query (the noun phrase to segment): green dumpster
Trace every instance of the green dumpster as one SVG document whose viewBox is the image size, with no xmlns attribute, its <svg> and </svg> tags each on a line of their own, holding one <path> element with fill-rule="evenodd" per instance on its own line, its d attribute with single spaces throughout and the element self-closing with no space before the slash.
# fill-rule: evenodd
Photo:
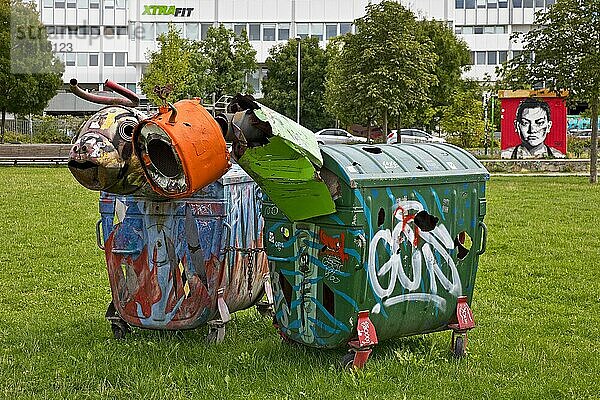
<svg viewBox="0 0 600 400">
<path fill-rule="evenodd" d="M 479 257 L 485 250 L 486 229 L 483 221 L 486 211 L 485 187 L 490 175 L 479 161 L 465 151 L 450 144 L 433 144 L 411 145 L 338 145 L 321 147 L 324 162 L 320 174 L 335 201 L 336 213 L 291 223 L 276 205 L 267 199 L 263 204 L 265 239 L 275 300 L 276 325 L 284 338 L 318 348 L 334 348 L 349 344 L 351 349 L 344 362 L 357 366 L 364 364 L 372 346 L 382 339 L 453 329 L 452 347 L 457 356 L 464 354 L 466 331 L 474 326 L 470 309 Z"/>
</svg>

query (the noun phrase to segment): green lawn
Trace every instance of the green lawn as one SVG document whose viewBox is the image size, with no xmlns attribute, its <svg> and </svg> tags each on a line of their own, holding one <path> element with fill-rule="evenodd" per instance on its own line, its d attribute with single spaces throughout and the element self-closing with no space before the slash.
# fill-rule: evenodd
<svg viewBox="0 0 600 400">
<path fill-rule="evenodd" d="M 589 186 L 585 178 L 494 178 L 489 182 L 487 224 L 489 229 L 488 252 L 482 257 L 472 306 L 478 326 L 469 336 L 469 357 L 457 362 L 448 355 L 449 332 L 390 341 L 378 345 L 365 369 L 354 373 L 341 370 L 337 362 L 345 350 L 322 351 L 281 343 L 271 323 L 252 310 L 234 314 L 222 345 L 204 345 L 205 328 L 178 334 L 136 330 L 126 341 L 114 341 L 104 314 L 110 295 L 102 252 L 96 247 L 94 227 L 98 217 L 97 194 L 80 187 L 65 168 L 24 168 L 0 167 L 0 398 L 227 399 L 231 398 L 396 399 L 594 399 L 600 397 L 600 187 Z"/>
</svg>

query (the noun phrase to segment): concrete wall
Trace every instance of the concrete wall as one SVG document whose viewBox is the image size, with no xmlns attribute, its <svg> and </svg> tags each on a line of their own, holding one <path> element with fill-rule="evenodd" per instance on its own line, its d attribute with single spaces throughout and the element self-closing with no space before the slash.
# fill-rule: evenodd
<svg viewBox="0 0 600 400">
<path fill-rule="evenodd" d="M 585 173 L 589 172 L 590 164 L 590 159 L 542 159 L 538 160 L 480 160 L 490 173 L 520 173 L 535 172 L 542 173 L 546 172 L 559 173 Z"/>
</svg>

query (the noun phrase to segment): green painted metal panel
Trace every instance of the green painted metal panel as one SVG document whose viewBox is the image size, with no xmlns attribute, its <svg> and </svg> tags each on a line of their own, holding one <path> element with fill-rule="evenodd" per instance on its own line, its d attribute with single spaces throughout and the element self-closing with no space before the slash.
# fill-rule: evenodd
<svg viewBox="0 0 600 400">
<path fill-rule="evenodd" d="M 313 132 L 292 120 L 257 102 L 260 109 L 254 111 L 255 116 L 264 122 L 268 122 L 271 126 L 273 135 L 280 137 L 287 144 L 297 152 L 306 157 L 317 167 L 321 167 L 323 161 L 321 155 L 317 141 Z"/>
<path fill-rule="evenodd" d="M 253 178 L 262 189 L 290 220 L 295 221 L 335 212 L 335 205 L 325 184 L 317 178 L 315 168 L 309 159 L 298 152 L 280 137 L 276 136 L 269 139 L 269 143 L 265 146 L 249 148 L 238 161 L 239 165 Z"/>
</svg>

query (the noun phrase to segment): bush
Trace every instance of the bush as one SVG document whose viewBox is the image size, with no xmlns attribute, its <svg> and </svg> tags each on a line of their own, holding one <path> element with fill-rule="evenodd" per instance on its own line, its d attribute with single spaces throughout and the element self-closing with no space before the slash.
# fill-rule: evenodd
<svg viewBox="0 0 600 400">
<path fill-rule="evenodd" d="M 567 153 L 572 154 L 575 158 L 588 157 L 591 146 L 591 141 L 589 138 L 587 139 L 568 136 L 567 143 Z"/>
<path fill-rule="evenodd" d="M 33 143 L 70 143 L 74 135 L 76 135 L 79 128 L 86 119 L 82 117 L 66 116 L 57 117 L 51 116 L 42 116 L 34 119 L 33 124 Z"/>
<path fill-rule="evenodd" d="M 28 135 L 16 132 L 10 131 L 5 131 L 4 139 L 4 143 L 10 144 L 12 143 L 14 144 L 29 143 L 30 139 Z"/>
</svg>

